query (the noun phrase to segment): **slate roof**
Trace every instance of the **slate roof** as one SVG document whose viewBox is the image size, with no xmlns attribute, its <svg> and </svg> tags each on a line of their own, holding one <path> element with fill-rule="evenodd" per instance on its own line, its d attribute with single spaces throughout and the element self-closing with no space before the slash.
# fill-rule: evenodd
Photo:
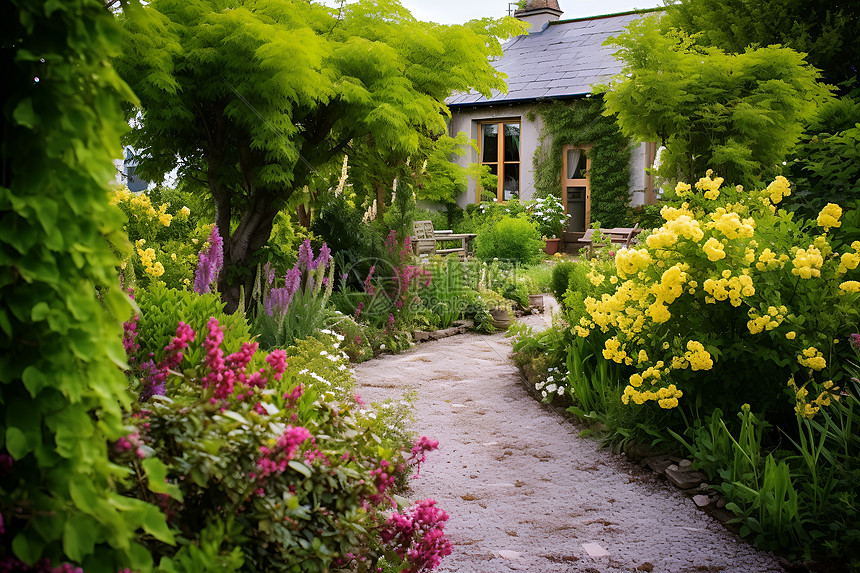
<svg viewBox="0 0 860 573">
<path fill-rule="evenodd" d="M 619 35 L 629 23 L 643 16 L 641 12 L 570 20 L 550 21 L 543 30 L 514 38 L 503 46 L 504 55 L 492 65 L 498 70 L 507 74 L 508 91 L 505 95 L 495 90 L 489 100 L 477 92 L 452 94 L 445 102 L 451 107 L 479 105 L 547 98 L 581 96 L 590 92 L 592 85 L 606 82 L 611 77 L 621 71 L 623 64 L 612 55 L 616 48 L 601 46 L 608 37 Z"/>
</svg>

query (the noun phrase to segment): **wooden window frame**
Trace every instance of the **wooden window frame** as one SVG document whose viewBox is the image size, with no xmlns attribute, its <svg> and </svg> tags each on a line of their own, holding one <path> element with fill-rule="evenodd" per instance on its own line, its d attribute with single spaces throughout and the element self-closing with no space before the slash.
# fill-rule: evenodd
<svg viewBox="0 0 860 573">
<path fill-rule="evenodd" d="M 584 144 L 572 144 L 564 145 L 562 150 L 561 192 L 563 208 L 566 215 L 568 212 L 568 195 L 567 191 L 568 187 L 585 187 L 586 191 L 585 198 L 585 229 L 589 228 L 591 224 L 590 216 L 591 200 L 590 178 L 591 168 L 591 164 L 590 151 L 592 147 L 591 143 Z M 577 149 L 585 153 L 586 161 L 586 178 L 567 178 L 568 168 L 567 160 L 568 156 L 568 151 Z"/>
<path fill-rule="evenodd" d="M 522 122 L 521 118 L 507 118 L 505 119 L 483 120 L 478 122 L 478 163 L 481 165 L 497 165 L 497 181 L 496 198 L 499 202 L 504 201 L 504 168 L 505 164 L 515 164 L 519 167 L 518 192 L 519 197 L 521 198 L 522 188 L 522 158 L 520 153 L 518 162 L 504 161 L 504 124 L 515 124 L 519 126 L 520 130 L 520 151 L 522 148 Z M 483 156 L 483 130 L 485 125 L 495 125 L 498 127 L 497 160 L 499 161 L 486 163 L 482 161 Z M 481 203 L 482 189 L 481 189 L 480 181 L 476 181 L 476 190 L 475 203 Z"/>
</svg>

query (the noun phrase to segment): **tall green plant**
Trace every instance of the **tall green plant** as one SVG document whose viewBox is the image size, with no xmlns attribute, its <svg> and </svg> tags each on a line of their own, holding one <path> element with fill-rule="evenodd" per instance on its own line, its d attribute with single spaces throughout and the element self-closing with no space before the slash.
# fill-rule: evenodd
<svg viewBox="0 0 860 573">
<path fill-rule="evenodd" d="M 114 486 L 128 475 L 108 461 L 108 444 L 129 432 L 123 427 L 122 412 L 128 405 L 120 324 L 132 310 L 128 298 L 115 286 L 118 261 L 107 240 L 129 252 L 121 211 L 108 204 L 108 183 L 116 173 L 111 160 L 120 155 L 120 136 L 126 129 L 119 101 L 135 98 L 108 62 L 117 52 L 117 27 L 101 0 L 66 2 L 12 0 L 0 6 L 0 71 L 3 75 L 0 160 L 0 300 L 0 452 L 6 469 L 0 477 L 0 506 L 6 533 L 0 541 L 0 560 L 32 564 L 45 558 L 55 564 L 67 561 L 84 566 L 87 572 L 114 572 L 126 566 L 142 572 L 152 566 L 148 551 L 134 541 L 139 529 L 164 542 L 174 542 L 159 508 L 139 500 L 120 497 Z"/>
<path fill-rule="evenodd" d="M 642 140 L 662 142 L 667 148 L 661 156 L 660 175 L 671 180 L 690 180 L 711 168 L 733 183 L 749 186 L 779 174 L 781 165 L 800 137 L 804 124 L 814 115 L 817 104 L 829 97 L 828 88 L 817 82 L 819 75 L 798 52 L 779 46 L 751 49 L 739 54 L 728 54 L 717 48 L 700 46 L 695 38 L 676 31 L 661 31 L 658 16 L 651 16 L 631 23 L 627 32 L 607 42 L 619 48 L 616 55 L 626 66 L 605 91 L 606 114 L 616 115 L 624 135 Z"/>
</svg>

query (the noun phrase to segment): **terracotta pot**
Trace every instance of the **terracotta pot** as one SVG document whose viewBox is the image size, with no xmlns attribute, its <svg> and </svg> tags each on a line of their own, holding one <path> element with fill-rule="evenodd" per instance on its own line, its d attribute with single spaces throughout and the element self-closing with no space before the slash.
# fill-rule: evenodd
<svg viewBox="0 0 860 573">
<path fill-rule="evenodd" d="M 553 255 L 558 252 L 560 243 L 560 238 L 553 238 L 551 239 L 545 239 L 545 245 L 544 252 L 548 255 Z"/>
<path fill-rule="evenodd" d="M 510 326 L 512 319 L 510 310 L 506 308 L 496 308 L 489 311 L 492 319 L 491 323 L 496 330 L 505 331 Z"/>
</svg>

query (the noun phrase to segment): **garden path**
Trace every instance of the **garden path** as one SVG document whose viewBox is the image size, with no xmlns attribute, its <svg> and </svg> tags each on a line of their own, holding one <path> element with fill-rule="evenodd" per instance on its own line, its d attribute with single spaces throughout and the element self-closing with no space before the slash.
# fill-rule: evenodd
<svg viewBox="0 0 860 573">
<path fill-rule="evenodd" d="M 517 368 L 510 359 L 511 345 L 503 334 L 485 335 L 467 334 L 421 344 L 402 354 L 385 356 L 354 367 L 361 394 L 367 402 L 399 397 L 406 388 L 417 391 L 415 432 L 441 441 L 439 450 L 429 455 L 417 478 L 411 480 L 411 500 L 433 497 L 450 516 L 445 529 L 454 546 L 452 555 L 444 559 L 438 571 L 463 573 L 544 572 L 587 572 L 591 573 L 652 571 L 656 573 L 773 573 L 785 571 L 771 554 L 757 550 L 695 507 L 693 502 L 646 470 L 599 447 L 596 441 L 577 435 L 581 428 L 539 404 L 527 393 Z M 538 315 L 525 318 L 537 327 L 545 323 L 549 317 Z"/>
</svg>

